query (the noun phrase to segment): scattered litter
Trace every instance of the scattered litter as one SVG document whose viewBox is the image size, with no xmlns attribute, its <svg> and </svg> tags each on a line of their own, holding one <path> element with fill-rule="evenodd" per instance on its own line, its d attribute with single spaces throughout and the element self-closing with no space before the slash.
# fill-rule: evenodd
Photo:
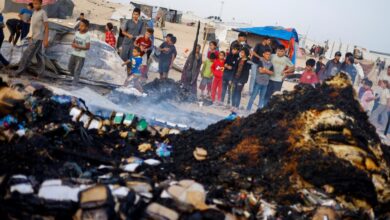
<svg viewBox="0 0 390 220">
<path fill-rule="evenodd" d="M 203 148 L 196 148 L 193 153 L 193 154 L 197 161 L 198 159 L 198 161 L 205 160 L 207 157 L 207 151 Z"/>
<path fill-rule="evenodd" d="M 171 151 L 172 147 L 171 146 L 164 143 L 160 143 L 157 148 L 156 151 L 157 155 L 160 157 L 169 157 L 171 155 Z"/>
<path fill-rule="evenodd" d="M 145 153 L 147 151 L 152 150 L 152 145 L 148 143 L 143 143 L 145 144 L 142 144 L 138 146 L 138 150 L 142 153 Z"/>
<path fill-rule="evenodd" d="M 154 159 L 148 159 L 144 161 L 144 163 L 149 165 L 152 166 L 156 166 L 161 164 L 162 163 L 158 160 Z"/>
</svg>

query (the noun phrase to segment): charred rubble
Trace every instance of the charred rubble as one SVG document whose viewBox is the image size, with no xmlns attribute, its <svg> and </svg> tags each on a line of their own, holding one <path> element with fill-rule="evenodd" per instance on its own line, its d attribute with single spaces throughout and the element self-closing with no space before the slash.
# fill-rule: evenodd
<svg viewBox="0 0 390 220">
<path fill-rule="evenodd" d="M 8 110 L 0 111 L 0 219 L 53 217 L 60 219 L 88 219 L 100 217 L 104 219 L 318 219 L 385 219 L 390 217 L 390 151 L 388 146 L 382 144 L 374 128 L 369 122 L 367 116 L 355 98 L 353 89 L 346 75 L 340 74 L 315 88 L 308 86 L 297 86 L 295 90 L 275 96 L 267 107 L 247 117 L 221 121 L 201 131 L 195 130 L 180 131 L 146 123 L 141 117 L 114 112 L 107 119 L 92 115 L 80 100 L 70 97 L 56 96 L 45 88 L 33 89 L 19 93 L 2 84 L 1 92 L 7 90 L 14 92 L 2 99 L 1 106 L 6 106 Z"/>
<path fill-rule="evenodd" d="M 109 95 L 109 99 L 115 103 L 121 104 L 124 103 L 136 103 L 140 101 L 146 101 L 154 103 L 160 103 L 165 101 L 188 102 L 192 102 L 197 100 L 193 98 L 191 93 L 180 84 L 182 83 L 176 82 L 172 79 L 156 79 L 144 85 L 143 86 L 143 93 L 146 95 L 143 98 L 141 94 L 135 95 L 134 93 L 141 93 L 132 88 L 120 88 L 112 91 Z"/>
</svg>

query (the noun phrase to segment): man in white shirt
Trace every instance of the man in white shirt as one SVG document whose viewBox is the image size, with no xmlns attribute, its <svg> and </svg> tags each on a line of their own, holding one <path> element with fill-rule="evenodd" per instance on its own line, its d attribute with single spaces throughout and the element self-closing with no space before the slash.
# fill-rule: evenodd
<svg viewBox="0 0 390 220">
<path fill-rule="evenodd" d="M 46 12 L 42 8 L 42 0 L 33 0 L 34 11 L 31 20 L 31 24 L 29 36 L 30 42 L 28 47 L 24 53 L 19 64 L 19 68 L 10 76 L 18 77 L 27 69 L 31 62 L 31 61 L 35 55 L 37 62 L 38 76 L 42 75 L 45 69 L 45 65 L 44 60 L 42 49 L 42 44 L 46 49 L 48 46 L 48 39 L 49 35 L 48 18 Z"/>
</svg>

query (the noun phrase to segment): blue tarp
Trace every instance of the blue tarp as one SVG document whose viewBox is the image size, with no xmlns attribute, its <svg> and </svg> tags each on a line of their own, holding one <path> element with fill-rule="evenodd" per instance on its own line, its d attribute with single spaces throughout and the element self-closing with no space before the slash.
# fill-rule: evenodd
<svg viewBox="0 0 390 220">
<path fill-rule="evenodd" d="M 277 38 L 290 41 L 289 40 L 293 38 L 294 38 L 296 42 L 299 42 L 299 39 L 298 34 L 295 29 L 286 29 L 282 27 L 268 26 L 264 26 L 266 27 L 256 27 L 244 28 L 234 29 L 239 32 L 244 32 L 256 35 L 262 36 L 266 36 L 274 38 Z"/>
</svg>

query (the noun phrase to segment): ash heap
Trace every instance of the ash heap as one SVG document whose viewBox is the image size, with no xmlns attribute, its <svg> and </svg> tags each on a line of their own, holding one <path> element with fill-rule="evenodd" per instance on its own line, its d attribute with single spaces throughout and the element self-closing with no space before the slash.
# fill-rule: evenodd
<svg viewBox="0 0 390 220">
<path fill-rule="evenodd" d="M 81 101 L 75 98 L 54 95 L 48 89 L 25 87 L 11 88 L 2 83 L 0 90 L 0 219 L 220 219 L 390 219 L 390 148 L 382 143 L 366 114 L 355 97 L 354 91 L 347 76 L 339 74 L 315 88 L 308 86 L 297 86 L 294 91 L 274 96 L 268 106 L 247 117 L 221 121 L 201 131 L 192 129 L 184 131 L 147 123 L 144 119 L 131 114 L 113 113 L 106 118 L 93 115 Z"/>
</svg>

